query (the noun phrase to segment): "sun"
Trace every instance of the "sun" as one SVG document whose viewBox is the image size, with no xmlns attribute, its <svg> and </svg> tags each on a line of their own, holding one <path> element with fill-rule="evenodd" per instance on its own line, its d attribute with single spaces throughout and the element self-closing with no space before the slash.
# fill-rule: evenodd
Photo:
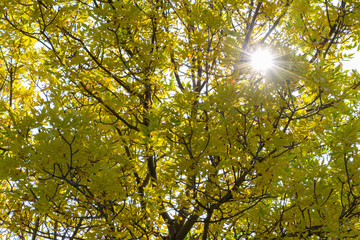
<svg viewBox="0 0 360 240">
<path fill-rule="evenodd" d="M 256 51 L 251 55 L 251 67 L 255 70 L 259 72 L 263 72 L 263 73 L 270 69 L 273 65 L 273 60 L 274 58 L 269 50 L 264 49 L 260 49 Z"/>
</svg>

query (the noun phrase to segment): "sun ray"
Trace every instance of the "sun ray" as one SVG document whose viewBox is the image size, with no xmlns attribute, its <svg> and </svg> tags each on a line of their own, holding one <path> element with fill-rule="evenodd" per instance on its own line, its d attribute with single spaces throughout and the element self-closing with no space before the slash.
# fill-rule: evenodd
<svg viewBox="0 0 360 240">
<path fill-rule="evenodd" d="M 274 58 L 270 51 L 269 51 L 265 49 L 258 49 L 258 50 L 254 52 L 251 56 L 251 65 L 253 69 L 259 72 L 265 72 L 271 68 L 273 66 L 274 62 Z"/>
</svg>

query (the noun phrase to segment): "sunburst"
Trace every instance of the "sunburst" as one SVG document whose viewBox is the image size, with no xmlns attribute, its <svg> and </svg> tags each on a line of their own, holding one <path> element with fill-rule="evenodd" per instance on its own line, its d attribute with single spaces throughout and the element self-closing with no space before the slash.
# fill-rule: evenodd
<svg viewBox="0 0 360 240">
<path fill-rule="evenodd" d="M 251 55 L 251 67 L 256 71 L 264 73 L 269 70 L 274 66 L 274 57 L 269 50 L 265 49 L 259 49 L 252 54 Z"/>
</svg>

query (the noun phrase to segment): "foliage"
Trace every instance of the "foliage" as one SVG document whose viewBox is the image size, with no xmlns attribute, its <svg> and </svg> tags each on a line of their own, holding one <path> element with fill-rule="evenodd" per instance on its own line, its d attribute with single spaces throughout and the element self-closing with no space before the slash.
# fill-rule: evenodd
<svg viewBox="0 0 360 240">
<path fill-rule="evenodd" d="M 358 71 L 344 71 L 340 62 L 347 59 L 343 52 L 359 45 L 360 4 L 354 0 L 341 1 L 299 0 L 220 0 L 216 1 L 160 0 L 8 0 L 1 1 L 0 48 L 0 128 L 1 238 L 6 239 L 310 239 L 359 238 L 360 223 L 359 95 L 360 80 Z M 259 48 L 270 48 L 276 58 L 274 67 L 266 72 L 255 72 L 249 64 L 251 53 Z"/>
</svg>

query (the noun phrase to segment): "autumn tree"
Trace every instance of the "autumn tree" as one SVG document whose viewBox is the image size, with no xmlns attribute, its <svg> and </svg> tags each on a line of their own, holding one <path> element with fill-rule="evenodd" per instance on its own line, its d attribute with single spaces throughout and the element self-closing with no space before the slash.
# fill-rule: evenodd
<svg viewBox="0 0 360 240">
<path fill-rule="evenodd" d="M 344 51 L 358 46 L 360 33 L 360 3 L 356 0 L 200 0 L 8 0 L 0 2 L 0 115 L 0 227 L 1 239 L 261 239 L 332 239 L 359 238 L 360 228 L 359 89 L 360 81 L 359 72 L 342 70 L 342 62 L 348 58 Z M 261 48 L 273 57 L 268 69 L 253 66 L 263 59 L 252 59 Z"/>
</svg>

